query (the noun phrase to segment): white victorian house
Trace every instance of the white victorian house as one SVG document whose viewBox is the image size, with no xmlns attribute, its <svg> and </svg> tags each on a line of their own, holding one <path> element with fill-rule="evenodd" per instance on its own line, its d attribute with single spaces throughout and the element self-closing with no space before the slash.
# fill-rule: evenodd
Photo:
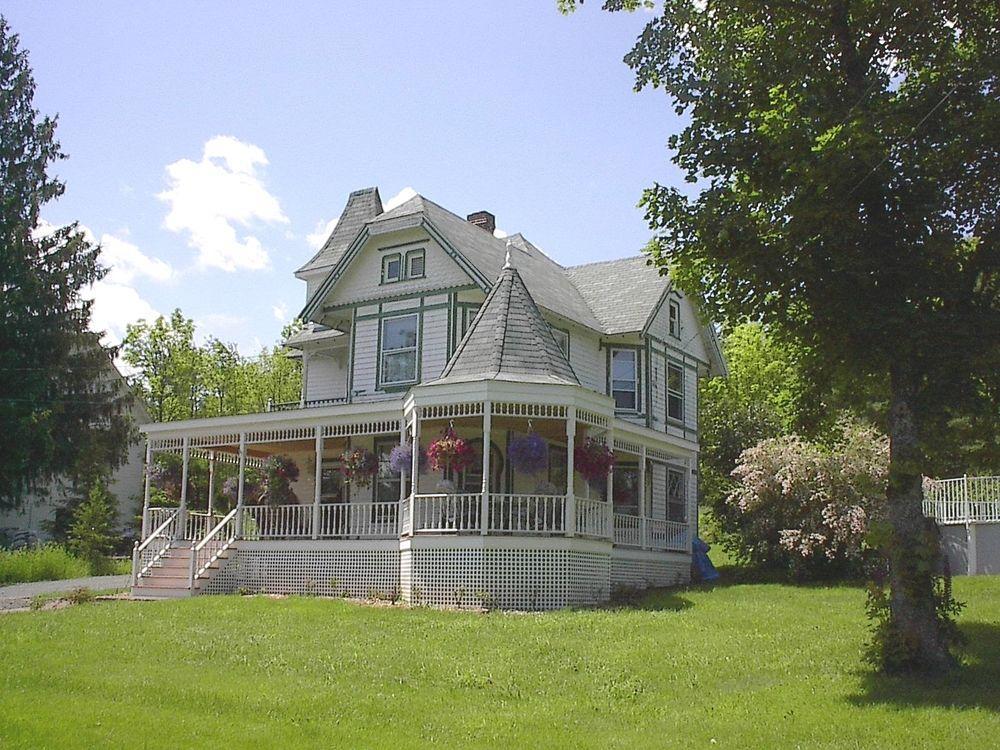
<svg viewBox="0 0 1000 750">
<path fill-rule="evenodd" d="M 147 480 L 143 538 L 135 553 L 135 594 L 164 596 L 237 591 L 400 597 L 406 602 L 436 605 L 544 609 L 605 601 L 614 588 L 687 583 L 697 512 L 697 380 L 726 369 L 716 337 L 689 300 L 641 256 L 565 268 L 520 235 L 497 239 L 493 215 L 482 211 L 463 219 L 419 195 L 385 212 L 376 188 L 354 191 L 325 246 L 295 274 L 306 282 L 305 329 L 286 343 L 302 357 L 303 387 L 299 402 L 275 405 L 267 413 L 146 425 L 147 465 L 158 451 L 179 453 L 186 473 L 191 458 L 227 463 L 241 475 L 271 456 L 289 457 L 301 470 L 293 487 L 298 503 L 263 505 L 238 483 L 231 511 L 194 510 L 184 481 L 178 508 L 152 508 Z M 461 470 L 434 470 L 426 449 L 450 428 L 474 456 Z M 579 447 L 612 449 L 615 468 L 598 478 L 574 465 Z M 360 448 L 375 455 L 378 467 L 370 481 L 345 479 L 341 457 Z M 528 436 L 544 448 L 527 471 L 511 447 Z"/>
</svg>

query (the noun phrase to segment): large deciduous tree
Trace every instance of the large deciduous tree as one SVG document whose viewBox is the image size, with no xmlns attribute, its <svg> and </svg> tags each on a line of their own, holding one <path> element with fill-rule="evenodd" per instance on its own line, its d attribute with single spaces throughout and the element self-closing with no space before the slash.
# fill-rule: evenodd
<svg viewBox="0 0 1000 750">
<path fill-rule="evenodd" d="M 40 229 L 40 208 L 63 193 L 64 185 L 47 173 L 63 155 L 54 136 L 56 120 L 40 116 L 33 104 L 35 85 L 25 52 L 5 20 L 0 16 L 0 508 L 19 506 L 30 492 L 46 490 L 55 477 L 85 482 L 122 462 L 131 430 L 123 392 L 109 360 L 110 352 L 99 344 L 98 337 L 88 330 L 91 303 L 80 294 L 105 273 L 98 263 L 99 248 L 88 242 L 76 224 L 46 232 Z"/>
<path fill-rule="evenodd" d="M 891 445 L 883 550 L 889 562 L 889 612 L 882 631 L 882 666 L 889 670 L 946 671 L 953 663 L 948 640 L 954 632 L 936 589 L 937 538 L 921 514 L 921 474 L 934 470 L 926 439 L 965 411 L 981 414 L 983 401 L 996 398 L 1000 341 L 998 225 L 1000 214 L 1000 7 L 996 0 L 774 0 L 666 0 L 625 60 L 637 73 L 637 87 L 654 86 L 668 93 L 687 125 L 669 140 L 675 159 L 693 185 L 692 195 L 659 184 L 646 191 L 642 202 L 656 234 L 651 255 L 723 320 L 763 319 L 791 332 L 839 379 L 884 381 L 888 400 L 885 418 Z M 609 0 L 608 9 L 635 8 L 636 0 Z M 984 429 L 996 429 L 996 415 L 981 422 Z"/>
</svg>

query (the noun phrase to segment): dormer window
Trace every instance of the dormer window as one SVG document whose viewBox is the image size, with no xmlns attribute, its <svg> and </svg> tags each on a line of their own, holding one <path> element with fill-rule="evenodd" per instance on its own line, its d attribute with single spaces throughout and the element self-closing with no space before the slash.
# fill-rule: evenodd
<svg viewBox="0 0 1000 750">
<path fill-rule="evenodd" d="M 425 252 L 423 249 L 408 251 L 405 256 L 406 262 L 406 277 L 410 279 L 424 278 L 425 274 Z"/>
<path fill-rule="evenodd" d="M 669 334 L 673 337 L 679 339 L 681 335 L 680 326 L 680 306 L 678 301 L 670 300 L 668 304 L 669 330 Z"/>
<path fill-rule="evenodd" d="M 389 255 L 384 256 L 382 260 L 382 284 L 390 283 L 402 280 L 402 259 L 399 253 L 394 253 Z"/>
</svg>

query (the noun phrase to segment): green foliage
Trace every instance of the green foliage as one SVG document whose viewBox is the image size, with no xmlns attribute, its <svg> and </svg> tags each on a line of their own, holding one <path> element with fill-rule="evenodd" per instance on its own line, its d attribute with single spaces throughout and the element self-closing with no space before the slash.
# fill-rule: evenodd
<svg viewBox="0 0 1000 750">
<path fill-rule="evenodd" d="M 892 443 L 887 496 L 890 543 L 892 632 L 924 640 L 921 650 L 928 671 L 944 672 L 952 665 L 932 603 L 934 582 L 911 564 L 924 554 L 920 529 L 920 475 L 936 473 L 925 452 L 936 445 L 929 437 L 964 415 L 973 414 L 995 444 L 997 433 L 996 396 L 1000 379 L 1000 168 L 1000 95 L 1000 37 L 995 33 L 1000 9 L 995 1 L 960 3 L 945 0 L 918 3 L 834 0 L 809 4 L 779 2 L 666 0 L 625 60 L 636 71 L 637 85 L 663 88 L 688 124 L 669 139 L 675 162 L 698 189 L 693 198 L 679 189 L 656 185 L 641 200 L 656 236 L 649 253 L 685 290 L 701 299 L 708 316 L 731 324 L 761 319 L 796 338 L 833 383 L 881 383 L 886 395 L 885 427 Z M 869 406 L 869 389 L 844 387 L 840 393 L 860 410 Z M 635 7 L 629 0 L 609 0 L 609 9 Z"/>
<path fill-rule="evenodd" d="M 959 622 L 970 637 L 968 667 L 941 684 L 879 677 L 858 666 L 858 655 L 867 636 L 863 589 L 857 586 L 725 585 L 656 592 L 636 598 L 631 606 L 522 615 L 443 612 L 425 608 L 368 606 L 317 597 L 209 596 L 150 604 L 118 602 L 2 616 L 0 719 L 5 744 L 15 748 L 173 747 L 240 746 L 249 739 L 260 747 L 633 748 L 867 748 L 887 750 L 939 747 L 989 748 L 996 744 L 1000 688 L 1000 580 L 994 575 L 956 579 L 956 594 L 969 602 Z M 192 689 L 207 674 L 226 675 L 204 689 L 206 698 L 192 701 Z M 469 591 L 466 603 L 478 605 L 481 593 Z M 178 659 L 178 648 L 198 657 Z"/>
<path fill-rule="evenodd" d="M 114 549 L 117 540 L 120 535 L 116 529 L 116 516 L 114 500 L 102 482 L 98 481 L 91 488 L 87 498 L 76 510 L 68 538 L 68 546 L 74 554 L 86 561 L 95 575 L 104 574 L 110 567 L 109 556 Z"/>
<path fill-rule="evenodd" d="M 99 248 L 89 243 L 76 224 L 54 229 L 40 225 L 41 208 L 64 193 L 64 185 L 48 173 L 64 156 L 54 136 L 56 120 L 40 116 L 33 103 L 35 84 L 25 51 L 19 48 L 19 39 L 0 16 L 0 266 L 0 435 L 0 510 L 20 506 L 28 493 L 45 493 L 54 477 L 68 477 L 71 482 L 86 482 L 93 474 L 121 464 L 133 429 L 126 411 L 128 397 L 112 368 L 109 350 L 101 347 L 97 336 L 88 330 L 92 303 L 80 294 L 106 273 L 98 261 Z"/>
<path fill-rule="evenodd" d="M 0 550 L 0 585 L 39 581 L 56 580 L 85 577 L 91 574 L 90 566 L 86 561 L 71 554 L 64 546 L 50 544 L 45 546 L 15 550 Z"/>
<path fill-rule="evenodd" d="M 144 321 L 129 325 L 122 346 L 122 358 L 138 372 L 132 380 L 144 397 L 156 422 L 257 412 L 263 411 L 269 402 L 278 403 L 298 400 L 301 388 L 301 369 L 298 362 L 289 358 L 285 350 L 278 346 L 264 350 L 256 357 L 242 357 L 234 346 L 211 338 L 201 347 L 195 343 L 195 328 L 193 320 L 184 317 L 180 310 L 175 310 L 169 318 L 161 317 L 151 323 Z M 283 330 L 283 339 L 296 330 L 293 325 Z"/>
</svg>

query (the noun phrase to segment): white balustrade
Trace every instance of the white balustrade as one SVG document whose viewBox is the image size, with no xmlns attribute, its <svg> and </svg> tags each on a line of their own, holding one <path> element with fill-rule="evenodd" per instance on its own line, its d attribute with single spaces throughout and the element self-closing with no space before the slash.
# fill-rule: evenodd
<svg viewBox="0 0 1000 750">
<path fill-rule="evenodd" d="M 156 509 L 170 511 L 142 543 L 136 543 L 133 549 L 132 574 L 132 585 L 136 585 L 140 578 L 148 572 L 153 566 L 170 548 L 176 533 L 178 509 Z"/>
<path fill-rule="evenodd" d="M 385 502 L 383 503 L 339 503 L 320 506 L 320 528 L 318 534 L 319 538 L 396 538 L 399 534 L 399 502 Z"/>
<path fill-rule="evenodd" d="M 985 522 L 1000 522 L 1000 476 L 985 476 L 983 477 L 965 477 L 928 481 L 925 487 L 923 506 L 924 514 L 942 524 L 955 524 Z"/>
<path fill-rule="evenodd" d="M 611 535 L 609 521 L 608 506 L 607 502 L 577 497 L 576 501 L 577 535 L 604 539 L 608 539 Z"/>
<path fill-rule="evenodd" d="M 643 543 L 641 527 L 642 521 L 640 516 L 635 515 L 615 513 L 613 517 L 614 525 L 614 543 L 623 546 L 642 547 Z"/>
<path fill-rule="evenodd" d="M 237 536 L 236 525 L 236 517 L 238 509 L 234 508 L 195 545 L 191 558 L 189 584 L 192 588 L 196 579 L 203 576 L 211 565 L 227 549 L 231 546 Z"/>
<path fill-rule="evenodd" d="M 244 506 L 243 537 L 249 539 L 281 539 L 308 538 L 312 536 L 312 504 L 289 504 L 291 505 L 270 506 L 264 505 Z"/>
<path fill-rule="evenodd" d="M 537 534 L 562 534 L 565 530 L 565 497 L 561 495 L 491 494 L 489 500 L 488 531 L 498 533 Z"/>
<path fill-rule="evenodd" d="M 655 550 L 687 551 L 689 527 L 687 523 L 662 520 L 646 519 L 646 546 Z"/>
<path fill-rule="evenodd" d="M 210 513 L 199 511 L 188 511 L 185 525 L 185 529 L 183 539 L 197 541 L 203 540 L 213 528 L 222 520 L 224 516 L 218 513 Z"/>
<path fill-rule="evenodd" d="M 480 510 L 482 496 L 478 493 L 473 494 L 450 494 L 416 495 L 414 499 L 412 519 L 412 533 L 471 532 L 480 531 Z"/>
</svg>

